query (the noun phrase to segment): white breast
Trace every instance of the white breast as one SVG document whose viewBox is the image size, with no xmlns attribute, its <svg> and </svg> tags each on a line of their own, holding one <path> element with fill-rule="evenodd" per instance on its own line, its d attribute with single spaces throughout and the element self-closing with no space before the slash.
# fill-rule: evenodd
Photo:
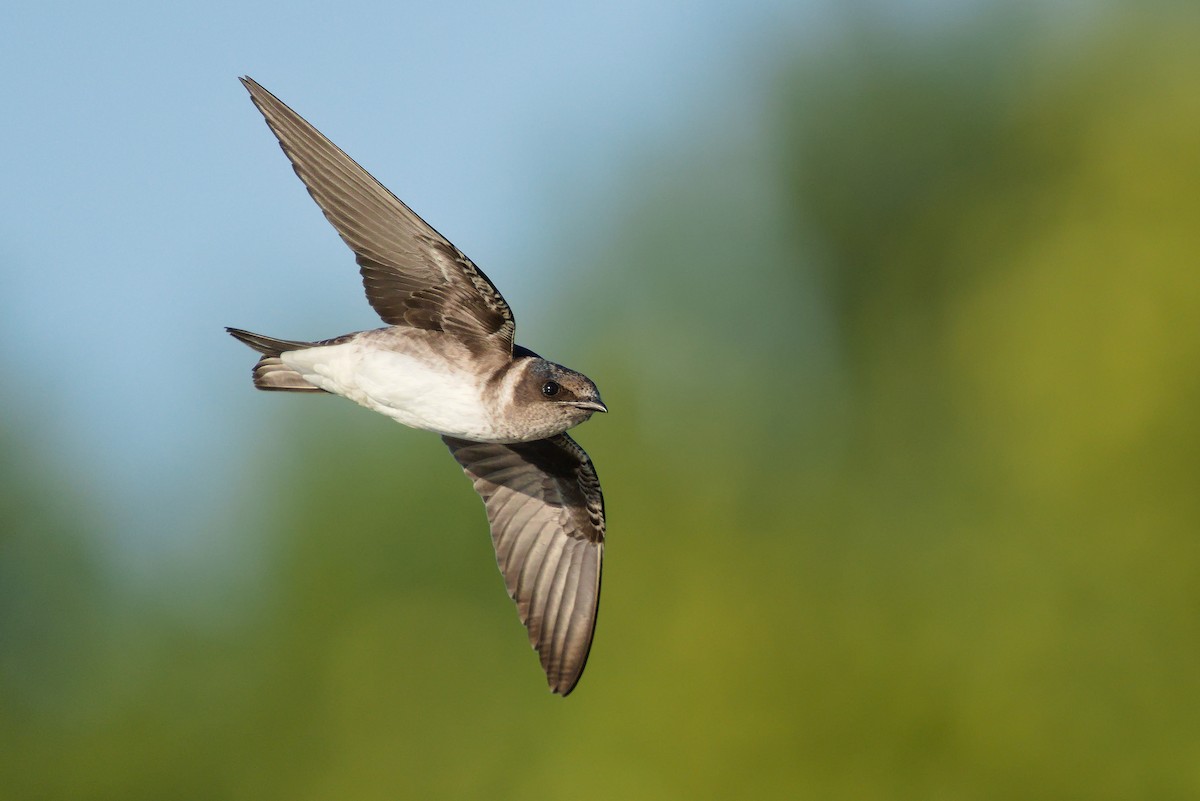
<svg viewBox="0 0 1200 801">
<path fill-rule="evenodd" d="M 299 372 L 311 383 L 329 392 L 340 395 L 412 427 L 470 439 L 489 439 L 494 423 L 482 400 L 480 377 L 460 367 L 461 359 L 448 359 L 437 349 L 418 339 L 402 342 L 403 348 L 383 347 L 369 339 L 357 338 L 348 342 L 283 353 L 280 357 L 286 365 Z"/>
</svg>

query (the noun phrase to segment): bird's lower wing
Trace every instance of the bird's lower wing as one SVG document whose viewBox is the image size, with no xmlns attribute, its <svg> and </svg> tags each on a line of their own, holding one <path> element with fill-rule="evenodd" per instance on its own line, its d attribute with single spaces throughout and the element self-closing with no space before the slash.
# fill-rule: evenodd
<svg viewBox="0 0 1200 801">
<path fill-rule="evenodd" d="M 599 600 L 605 524 L 603 500 L 597 476 L 586 453 L 566 433 L 542 440 L 512 444 L 479 443 L 447 437 L 442 437 L 484 501 L 499 566 L 534 649 L 538 652 L 552 691 L 565 696 L 575 687 L 584 668 L 593 638 Z"/>
</svg>

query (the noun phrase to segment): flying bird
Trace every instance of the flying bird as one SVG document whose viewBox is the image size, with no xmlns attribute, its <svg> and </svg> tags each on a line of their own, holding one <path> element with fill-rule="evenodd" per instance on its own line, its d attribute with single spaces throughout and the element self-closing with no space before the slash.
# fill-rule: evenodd
<svg viewBox="0 0 1200 801">
<path fill-rule="evenodd" d="M 605 524 L 603 496 L 590 458 L 565 432 L 606 408 L 592 380 L 514 343 L 514 315 L 499 291 L 475 264 L 308 122 L 248 76 L 242 82 L 310 194 L 356 257 L 368 300 L 387 326 L 314 342 L 278 339 L 228 327 L 227 332 L 262 355 L 252 370 L 254 385 L 263 390 L 338 394 L 411 427 L 438 432 L 484 502 L 499 568 L 553 692 L 565 696 L 574 689 L 584 668 L 593 638 L 600 590 Z"/>
</svg>

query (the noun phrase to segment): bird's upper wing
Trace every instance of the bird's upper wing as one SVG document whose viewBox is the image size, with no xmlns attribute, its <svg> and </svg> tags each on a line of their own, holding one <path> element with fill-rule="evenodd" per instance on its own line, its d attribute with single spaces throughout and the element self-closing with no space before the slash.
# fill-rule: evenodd
<svg viewBox="0 0 1200 801">
<path fill-rule="evenodd" d="M 251 78 L 241 79 L 312 197 L 356 256 L 369 302 L 387 324 L 447 332 L 463 340 L 475 350 L 499 349 L 511 354 L 515 324 L 510 308 L 494 285 L 471 261 L 319 131 Z"/>
<path fill-rule="evenodd" d="M 575 687 L 586 663 L 594 632 L 600 589 L 605 524 L 603 500 L 597 476 L 586 453 L 566 433 L 542 440 L 512 444 L 477 443 L 448 437 L 443 438 L 485 502 L 499 567 L 533 646 L 538 651 L 552 691 L 565 696 Z"/>
</svg>

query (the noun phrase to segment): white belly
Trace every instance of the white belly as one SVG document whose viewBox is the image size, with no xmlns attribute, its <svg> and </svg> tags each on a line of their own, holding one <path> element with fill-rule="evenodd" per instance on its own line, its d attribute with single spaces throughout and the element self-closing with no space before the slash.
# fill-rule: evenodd
<svg viewBox="0 0 1200 801">
<path fill-rule="evenodd" d="M 351 342 L 282 353 L 281 360 L 311 383 L 331 393 L 340 395 L 412 427 L 470 439 L 488 439 L 494 423 L 482 402 L 480 380 L 471 373 L 455 369 L 435 351 L 415 343 L 411 353 L 382 349 L 363 342 Z"/>
</svg>

